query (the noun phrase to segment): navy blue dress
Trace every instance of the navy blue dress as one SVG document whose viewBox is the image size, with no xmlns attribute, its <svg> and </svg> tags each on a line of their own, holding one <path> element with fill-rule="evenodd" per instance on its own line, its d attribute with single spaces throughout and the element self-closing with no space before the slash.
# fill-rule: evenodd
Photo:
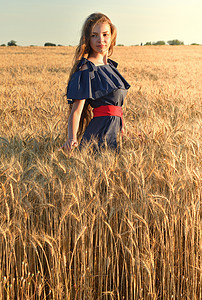
<svg viewBox="0 0 202 300">
<path fill-rule="evenodd" d="M 110 59 L 109 58 L 106 65 L 97 66 L 92 62 L 87 59 L 82 58 L 79 63 L 76 71 L 72 76 L 67 88 L 67 95 L 68 103 L 73 103 L 74 100 L 79 100 L 86 99 L 85 105 L 89 104 L 94 108 L 101 106 L 107 105 L 122 106 L 125 97 L 130 86 L 128 83 L 118 71 L 116 62 Z M 122 127 L 122 122 L 121 117 L 115 116 L 102 116 L 93 118 L 90 122 L 84 133 L 81 144 L 94 138 L 98 138 L 98 146 L 102 145 L 105 140 L 111 148 L 117 148 L 117 136 Z M 82 66 L 86 64 L 87 69 L 81 70 Z"/>
</svg>

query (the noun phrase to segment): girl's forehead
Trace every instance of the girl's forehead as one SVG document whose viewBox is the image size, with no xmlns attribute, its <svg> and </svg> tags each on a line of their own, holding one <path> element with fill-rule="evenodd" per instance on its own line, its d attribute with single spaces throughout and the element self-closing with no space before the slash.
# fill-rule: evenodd
<svg viewBox="0 0 202 300">
<path fill-rule="evenodd" d="M 100 23 L 96 23 L 92 28 L 92 30 L 93 32 L 103 30 L 101 31 L 105 31 L 110 30 L 110 26 L 109 23 L 105 22 L 98 22 Z"/>
</svg>

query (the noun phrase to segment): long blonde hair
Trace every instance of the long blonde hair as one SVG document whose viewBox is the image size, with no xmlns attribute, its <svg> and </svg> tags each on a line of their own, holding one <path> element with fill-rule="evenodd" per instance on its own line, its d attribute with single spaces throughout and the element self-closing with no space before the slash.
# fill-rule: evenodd
<svg viewBox="0 0 202 300">
<path fill-rule="evenodd" d="M 89 15 L 85 21 L 82 28 L 80 41 L 76 49 L 75 54 L 73 60 L 73 66 L 70 72 L 69 78 L 68 82 L 77 69 L 77 66 L 82 57 L 88 58 L 90 54 L 91 50 L 90 44 L 90 40 L 92 29 L 96 24 L 101 23 L 105 23 L 105 22 L 109 24 L 111 31 L 111 44 L 109 48 L 108 55 L 109 56 L 111 56 L 113 52 L 113 47 L 115 46 L 117 33 L 116 28 L 112 23 L 110 19 L 105 15 L 101 13 L 94 13 L 90 15 Z M 92 110 L 90 106 L 91 105 L 85 105 L 81 115 L 78 132 L 77 134 L 79 138 L 85 130 L 87 126 L 92 118 Z"/>
</svg>

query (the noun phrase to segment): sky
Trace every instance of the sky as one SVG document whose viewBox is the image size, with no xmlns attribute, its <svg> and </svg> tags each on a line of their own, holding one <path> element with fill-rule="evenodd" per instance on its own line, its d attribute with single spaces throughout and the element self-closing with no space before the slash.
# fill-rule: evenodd
<svg viewBox="0 0 202 300">
<path fill-rule="evenodd" d="M 80 38 L 81 28 L 87 16 L 94 12 L 101 12 L 107 15 L 116 27 L 118 32 L 117 43 L 130 46 L 148 42 L 156 42 L 162 40 L 166 42 L 175 39 L 182 41 L 187 45 L 193 43 L 197 43 L 202 44 L 202 20 L 201 16 L 202 8 L 202 0 L 99 0 L 0 0 L 0 44 L 6 44 L 12 40 L 16 41 L 17 45 L 24 46 L 34 45 L 43 46 L 45 42 L 50 42 L 63 45 L 77 45 Z"/>
</svg>

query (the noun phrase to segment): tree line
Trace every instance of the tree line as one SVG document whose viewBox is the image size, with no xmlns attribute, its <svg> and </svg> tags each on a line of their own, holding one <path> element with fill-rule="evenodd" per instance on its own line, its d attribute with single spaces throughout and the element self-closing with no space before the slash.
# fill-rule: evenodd
<svg viewBox="0 0 202 300">
<path fill-rule="evenodd" d="M 175 40 L 171 40 L 167 41 L 167 44 L 170 45 L 184 45 L 184 42 L 177 39 L 173 39 Z M 159 41 L 155 42 L 146 42 L 144 45 L 144 46 L 157 45 L 166 45 L 166 42 L 164 41 Z M 14 40 L 12 40 L 7 43 L 7 46 L 18 46 L 16 41 Z M 44 46 L 63 46 L 59 44 L 57 45 L 55 43 L 47 42 L 43 44 L 45 45 Z M 200 45 L 197 43 L 193 43 L 190 45 Z M 124 46 L 124 44 L 119 44 L 116 46 Z M 6 44 L 1 44 L 0 46 L 6 46 Z M 143 44 L 142 42 L 140 45 L 143 46 Z M 137 45 L 138 47 L 139 45 L 139 44 Z"/>
<path fill-rule="evenodd" d="M 7 45 L 8 46 L 18 46 L 17 43 L 17 41 L 13 40 L 12 40 L 8 42 Z M 53 43 L 47 42 L 43 45 L 46 46 L 64 46 L 60 44 L 57 45 Z M 6 46 L 6 44 L 1 44 L 0 46 Z M 32 45 L 30 46 L 35 46 L 33 45 Z"/>
</svg>

